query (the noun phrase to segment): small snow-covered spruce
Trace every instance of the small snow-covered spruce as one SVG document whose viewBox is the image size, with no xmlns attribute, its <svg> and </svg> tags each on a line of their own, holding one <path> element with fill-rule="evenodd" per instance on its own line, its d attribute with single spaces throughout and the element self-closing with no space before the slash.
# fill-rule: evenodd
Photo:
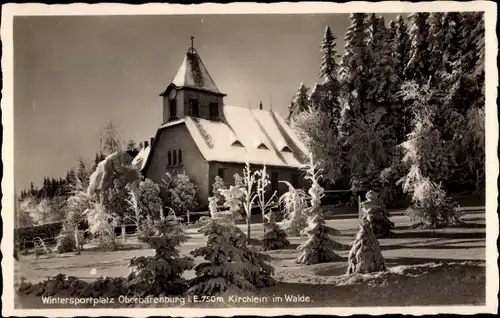
<svg viewBox="0 0 500 318">
<path fill-rule="evenodd" d="M 294 261 L 300 264 L 313 264 L 338 261 L 342 258 L 336 254 L 333 249 L 336 246 L 340 246 L 340 244 L 334 241 L 329 237 L 329 233 L 333 232 L 331 228 L 326 227 L 324 217 L 320 207 L 321 199 L 324 195 L 324 189 L 320 186 L 318 182 L 321 177 L 321 170 L 317 168 L 318 164 L 313 159 L 311 154 L 309 163 L 304 166 L 306 173 L 306 179 L 310 180 L 312 184 L 309 190 L 310 207 L 307 208 L 308 221 L 308 225 L 304 232 L 308 235 L 308 239 L 297 248 L 303 253 Z"/>
<path fill-rule="evenodd" d="M 186 293 L 197 295 L 217 295 L 226 292 L 237 292 L 255 289 L 254 286 L 244 277 L 247 270 L 244 261 L 241 247 L 246 246 L 246 238 L 243 232 L 239 228 L 235 226 L 232 217 L 233 213 L 225 211 L 220 213 L 215 210 L 211 210 L 212 218 L 211 222 L 204 226 L 201 230 L 207 238 L 206 246 L 199 247 L 189 253 L 195 257 L 203 257 L 205 262 L 199 264 L 194 267 L 195 277 L 189 281 L 190 288 Z M 234 191 L 234 186 L 231 186 L 227 191 Z M 215 198 L 211 197 L 210 201 L 213 205 Z"/>
<path fill-rule="evenodd" d="M 223 190 L 227 189 L 227 187 L 222 178 L 216 175 L 215 180 L 212 186 L 213 191 L 213 195 L 217 200 L 217 204 L 218 204 L 222 203 L 224 198 L 220 193 L 221 190 Z"/>
<path fill-rule="evenodd" d="M 394 223 L 389 219 L 389 213 L 385 207 L 383 203 L 378 197 L 377 193 L 371 190 L 367 192 L 365 201 L 360 204 L 362 209 L 364 222 L 368 224 L 371 228 L 377 238 L 387 237 L 391 232 L 394 227 Z"/>
<path fill-rule="evenodd" d="M 156 221 L 154 227 L 154 232 L 151 236 L 141 239 L 155 250 L 155 255 L 147 257 L 143 256 L 133 258 L 129 264 L 132 269 L 128 277 L 128 289 L 130 294 L 141 297 L 150 296 L 181 295 L 187 291 L 188 287 L 188 283 L 182 276 L 184 271 L 193 269 L 194 263 L 192 257 L 181 257 L 178 250 L 178 246 L 188 240 L 176 220 L 168 217 L 164 217 L 162 212 L 161 220 Z"/>
<path fill-rule="evenodd" d="M 352 245 L 348 258 L 348 266 L 347 273 L 348 275 L 357 273 L 360 274 L 365 274 L 384 271 L 386 270 L 385 262 L 380 249 L 379 243 L 369 224 L 362 221 L 359 227 L 359 230 Z"/>
<path fill-rule="evenodd" d="M 287 237 L 286 232 L 279 227 L 275 220 L 275 211 L 270 211 L 266 216 L 267 222 L 264 223 L 265 232 L 264 236 L 262 240 L 262 248 L 264 251 L 285 249 L 290 247 L 290 243 Z"/>
<path fill-rule="evenodd" d="M 285 213 L 285 218 L 280 222 L 280 226 L 286 231 L 287 235 L 292 236 L 297 236 L 301 235 L 302 230 L 307 226 L 307 220 L 305 214 L 305 210 L 307 206 L 307 195 L 303 189 L 297 189 L 293 187 L 293 185 L 286 181 L 280 181 L 288 185 L 288 191 L 282 195 L 279 199 L 279 204 L 282 205 Z"/>
</svg>

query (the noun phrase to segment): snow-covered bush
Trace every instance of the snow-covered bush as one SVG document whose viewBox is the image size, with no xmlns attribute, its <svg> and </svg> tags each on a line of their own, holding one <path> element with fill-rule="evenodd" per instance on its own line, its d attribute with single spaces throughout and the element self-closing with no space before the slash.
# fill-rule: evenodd
<svg viewBox="0 0 500 318">
<path fill-rule="evenodd" d="M 385 262 L 377 239 L 370 226 L 363 222 L 359 225 L 359 230 L 352 245 L 348 258 L 348 265 L 347 274 L 352 274 L 356 273 L 360 274 L 364 274 L 382 271 L 386 270 Z"/>
<path fill-rule="evenodd" d="M 166 177 L 163 182 L 168 194 L 167 195 L 166 205 L 174 209 L 177 215 L 183 215 L 194 208 L 197 204 L 197 193 L 198 189 L 196 185 L 190 180 L 189 176 L 185 173 L 178 173 L 174 175 L 166 172 Z"/>
<path fill-rule="evenodd" d="M 153 220 L 159 220 L 163 203 L 160 197 L 160 187 L 148 178 L 138 184 L 134 183 L 128 184 L 126 188 L 128 190 L 129 196 L 127 202 L 132 213 L 127 214 L 126 220 L 132 220 L 140 229 L 142 221 L 146 219 L 148 216 Z"/>
<path fill-rule="evenodd" d="M 72 252 L 76 250 L 82 250 L 84 241 L 83 233 L 74 227 L 77 227 L 77 224 L 72 222 L 64 222 L 61 231 L 56 238 L 56 245 L 54 249 L 54 253 L 67 253 Z"/>
<path fill-rule="evenodd" d="M 394 227 L 394 223 L 389 219 L 389 212 L 385 207 L 383 203 L 378 197 L 377 193 L 373 191 L 369 191 L 366 195 L 366 200 L 360 204 L 362 209 L 364 222 L 368 224 L 371 228 L 377 238 L 385 237 L 389 235 Z"/>
<path fill-rule="evenodd" d="M 152 296 L 181 295 L 188 289 L 188 283 L 182 276 L 184 271 L 189 270 L 193 268 L 193 259 L 189 257 L 181 257 L 177 248 L 182 243 L 188 240 L 180 228 L 177 222 L 163 218 L 155 222 L 154 231 L 150 236 L 141 239 L 155 250 L 155 255 L 147 257 L 143 256 L 133 258 L 129 264 L 132 269 L 127 279 L 127 285 L 129 292 L 133 295 L 141 297 Z"/>
<path fill-rule="evenodd" d="M 328 262 L 338 261 L 342 258 L 336 254 L 333 249 L 340 244 L 332 240 L 329 235 L 332 231 L 326 226 L 322 210 L 320 207 L 321 199 L 324 195 L 324 189 L 320 186 L 318 182 L 321 177 L 321 169 L 318 169 L 318 163 L 315 163 L 311 154 L 309 163 L 304 166 L 306 174 L 306 178 L 313 183 L 308 191 L 309 195 L 310 205 L 306 210 L 307 220 L 307 228 L 303 231 L 308 235 L 308 239 L 297 248 L 303 253 L 294 262 L 301 264 L 314 264 Z"/>
<path fill-rule="evenodd" d="M 306 227 L 307 223 L 307 219 L 305 214 L 305 210 L 307 207 L 307 195 L 304 190 L 300 189 L 295 189 L 290 183 L 286 181 L 281 181 L 288 186 L 288 191 L 282 195 L 279 199 L 279 204 L 282 205 L 285 213 L 284 219 L 280 222 L 280 226 L 284 229 L 289 236 L 299 236 L 302 230 Z"/>
<path fill-rule="evenodd" d="M 89 230 L 96 239 L 97 237 L 100 247 L 107 249 L 117 250 L 119 243 L 114 232 L 114 229 L 117 225 L 116 219 L 112 215 L 108 213 L 105 207 L 100 203 L 95 203 L 90 209 L 85 212 L 88 222 L 89 226 Z"/>
<path fill-rule="evenodd" d="M 222 178 L 218 176 L 216 176 L 213 184 L 212 187 L 213 196 L 217 199 L 217 204 L 221 204 L 222 203 L 224 198 L 220 193 L 221 190 L 223 190 L 227 189 L 227 187 Z"/>
</svg>

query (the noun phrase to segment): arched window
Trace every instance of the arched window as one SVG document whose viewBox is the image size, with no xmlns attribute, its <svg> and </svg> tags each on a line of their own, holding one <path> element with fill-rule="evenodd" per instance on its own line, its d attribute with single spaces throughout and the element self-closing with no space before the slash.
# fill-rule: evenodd
<svg viewBox="0 0 500 318">
<path fill-rule="evenodd" d="M 172 151 L 172 165 L 175 165 L 173 166 L 177 165 L 177 151 L 173 150 L 175 151 Z"/>
<path fill-rule="evenodd" d="M 167 166 L 171 166 L 172 164 L 172 156 L 171 151 L 168 151 L 167 154 Z"/>
<path fill-rule="evenodd" d="M 182 150 L 179 149 L 178 152 L 178 161 L 179 165 L 182 165 L 183 161 L 183 157 Z"/>
</svg>

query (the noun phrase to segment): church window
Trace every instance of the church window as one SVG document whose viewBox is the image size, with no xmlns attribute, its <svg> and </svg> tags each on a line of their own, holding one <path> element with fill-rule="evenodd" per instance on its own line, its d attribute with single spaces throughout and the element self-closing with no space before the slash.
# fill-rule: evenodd
<svg viewBox="0 0 500 318">
<path fill-rule="evenodd" d="M 183 161 L 183 157 L 182 150 L 179 149 L 178 152 L 178 161 L 179 165 L 182 165 Z"/>
<path fill-rule="evenodd" d="M 209 106 L 209 110 L 210 114 L 209 115 L 211 119 L 217 119 L 219 116 L 219 107 L 218 103 L 210 103 Z"/>
<path fill-rule="evenodd" d="M 173 166 L 177 165 L 177 151 L 173 150 L 175 151 L 172 151 L 172 164 Z"/>
<path fill-rule="evenodd" d="M 167 154 L 167 166 L 171 166 L 172 164 L 172 156 L 171 151 L 168 151 Z"/>
<path fill-rule="evenodd" d="M 170 102 L 169 106 L 170 118 L 175 119 L 173 118 L 177 118 L 177 104 L 175 99 L 172 99 Z"/>
<path fill-rule="evenodd" d="M 199 109 L 198 100 L 194 99 L 190 99 L 190 114 L 195 117 L 199 116 Z"/>
</svg>

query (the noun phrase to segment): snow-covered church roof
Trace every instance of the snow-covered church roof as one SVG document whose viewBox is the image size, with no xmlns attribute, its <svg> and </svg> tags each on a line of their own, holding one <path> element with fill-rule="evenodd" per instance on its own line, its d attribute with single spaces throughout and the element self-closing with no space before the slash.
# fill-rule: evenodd
<svg viewBox="0 0 500 318">
<path fill-rule="evenodd" d="M 190 49 L 185 55 L 183 61 L 171 83 L 178 88 L 187 87 L 208 91 L 214 93 L 224 95 L 219 90 L 206 68 L 196 50 Z"/>
<path fill-rule="evenodd" d="M 250 164 L 297 168 L 301 167 L 304 159 L 308 155 L 308 151 L 304 144 L 300 141 L 280 115 L 275 112 L 257 109 L 251 109 L 224 105 L 223 110 L 223 120 L 217 121 L 187 116 L 181 119 L 167 123 L 159 127 L 155 137 L 155 141 L 170 127 L 184 124 L 204 158 L 210 162 L 244 163 L 248 160 Z M 142 169 L 146 168 L 153 155 L 155 143 L 147 148 L 140 152 L 133 162 Z"/>
</svg>

